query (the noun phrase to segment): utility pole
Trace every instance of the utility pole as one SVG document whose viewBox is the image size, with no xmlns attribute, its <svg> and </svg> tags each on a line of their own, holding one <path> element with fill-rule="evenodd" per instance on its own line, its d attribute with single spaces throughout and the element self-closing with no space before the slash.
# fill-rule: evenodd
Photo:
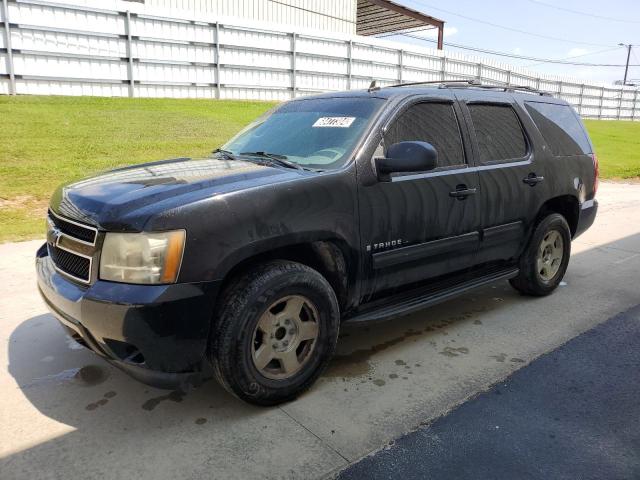
<svg viewBox="0 0 640 480">
<path fill-rule="evenodd" d="M 627 48 L 628 52 L 627 53 L 627 57 L 624 76 L 623 82 L 623 86 L 627 85 L 627 79 L 629 64 L 632 45 L 630 44 L 619 43 L 619 46 L 623 46 Z"/>
</svg>

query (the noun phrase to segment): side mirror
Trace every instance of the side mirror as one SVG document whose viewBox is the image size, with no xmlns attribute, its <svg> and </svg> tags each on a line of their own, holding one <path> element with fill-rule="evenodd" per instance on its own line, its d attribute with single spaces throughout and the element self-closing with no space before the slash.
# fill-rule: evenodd
<svg viewBox="0 0 640 480">
<path fill-rule="evenodd" d="M 390 181 L 390 173 L 403 172 L 424 172 L 436 168 L 437 164 L 437 151 L 430 143 L 418 141 L 405 141 L 393 144 L 389 147 L 385 158 L 379 158 L 375 159 L 376 168 L 379 180 L 384 181 Z"/>
</svg>

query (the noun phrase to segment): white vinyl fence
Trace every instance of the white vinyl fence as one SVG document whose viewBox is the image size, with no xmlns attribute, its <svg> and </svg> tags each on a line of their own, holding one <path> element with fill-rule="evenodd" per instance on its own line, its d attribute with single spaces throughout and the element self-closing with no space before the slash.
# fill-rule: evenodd
<svg viewBox="0 0 640 480">
<path fill-rule="evenodd" d="M 317 92 L 366 88 L 374 78 L 382 85 L 402 82 L 475 78 L 487 83 L 530 86 L 549 92 L 570 102 L 583 117 L 634 120 L 640 119 L 640 100 L 637 89 L 581 83 L 577 80 L 542 75 L 490 61 L 414 46 L 407 46 L 365 37 L 321 37 L 299 32 L 272 31 L 208 21 L 158 17 L 122 11 L 94 9 L 84 6 L 63 5 L 37 0 L 1 0 L 2 6 L 0 20 L 0 94 L 23 94 L 219 98 L 281 100 Z"/>
</svg>

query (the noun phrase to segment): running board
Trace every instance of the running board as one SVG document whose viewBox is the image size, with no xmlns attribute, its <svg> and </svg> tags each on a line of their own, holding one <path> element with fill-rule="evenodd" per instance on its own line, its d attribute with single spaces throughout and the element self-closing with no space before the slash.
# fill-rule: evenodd
<svg viewBox="0 0 640 480">
<path fill-rule="evenodd" d="M 363 311 L 357 313 L 352 317 L 346 318 L 344 322 L 355 323 L 379 321 L 387 319 L 391 317 L 406 315 L 425 308 L 445 301 L 460 295 L 470 290 L 498 281 L 515 277 L 519 272 L 519 268 L 511 268 L 511 269 L 494 272 L 488 275 L 481 276 L 440 290 L 430 290 L 426 292 L 422 289 L 411 296 L 407 296 L 407 294 L 402 294 L 403 299 L 394 302 L 393 298 L 381 305 L 374 307 L 364 308 Z"/>
</svg>

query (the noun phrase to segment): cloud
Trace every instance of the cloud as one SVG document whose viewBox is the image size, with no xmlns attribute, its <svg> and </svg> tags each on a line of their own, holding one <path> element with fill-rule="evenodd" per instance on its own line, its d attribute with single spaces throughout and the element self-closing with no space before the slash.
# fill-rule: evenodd
<svg viewBox="0 0 640 480">
<path fill-rule="evenodd" d="M 514 47 L 512 51 L 513 54 L 518 55 L 522 54 L 522 49 L 519 47 Z"/>
<path fill-rule="evenodd" d="M 568 51 L 567 56 L 570 57 L 585 55 L 585 54 L 589 53 L 589 50 L 582 48 L 573 48 Z"/>
<path fill-rule="evenodd" d="M 430 39 L 437 39 L 437 29 L 433 27 L 433 29 L 421 31 L 417 31 L 411 32 L 412 37 L 413 36 Z M 444 26 L 443 37 L 447 38 L 454 35 L 459 31 L 456 27 L 452 27 Z"/>
</svg>

